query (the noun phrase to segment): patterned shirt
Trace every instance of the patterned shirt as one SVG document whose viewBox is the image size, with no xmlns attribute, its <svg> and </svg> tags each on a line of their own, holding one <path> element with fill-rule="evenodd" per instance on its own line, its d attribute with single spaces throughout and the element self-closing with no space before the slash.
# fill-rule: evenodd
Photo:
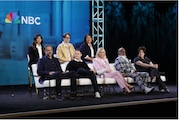
<svg viewBox="0 0 180 122">
<path fill-rule="evenodd" d="M 130 62 L 126 59 L 124 59 L 126 58 L 122 56 L 118 56 L 115 60 L 114 65 L 117 71 L 118 71 L 123 74 L 123 73 L 127 73 L 128 74 L 132 72 L 136 71 L 136 70 L 133 66 L 131 62 Z"/>
</svg>

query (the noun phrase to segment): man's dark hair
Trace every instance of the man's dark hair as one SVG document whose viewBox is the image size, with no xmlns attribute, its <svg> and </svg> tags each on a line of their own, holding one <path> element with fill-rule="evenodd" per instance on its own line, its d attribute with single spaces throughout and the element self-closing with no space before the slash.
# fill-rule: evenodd
<svg viewBox="0 0 180 122">
<path fill-rule="evenodd" d="M 145 46 L 141 46 L 138 48 L 138 52 L 141 50 L 143 50 L 144 53 L 146 53 L 146 49 Z"/>
</svg>

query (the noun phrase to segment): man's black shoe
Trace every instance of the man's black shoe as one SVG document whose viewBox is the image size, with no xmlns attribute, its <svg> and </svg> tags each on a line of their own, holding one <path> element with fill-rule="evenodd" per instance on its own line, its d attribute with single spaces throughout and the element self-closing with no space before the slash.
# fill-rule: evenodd
<svg viewBox="0 0 180 122">
<path fill-rule="evenodd" d="M 55 100 L 53 99 L 56 99 L 56 95 L 51 95 L 50 94 L 49 99 Z"/>
</svg>

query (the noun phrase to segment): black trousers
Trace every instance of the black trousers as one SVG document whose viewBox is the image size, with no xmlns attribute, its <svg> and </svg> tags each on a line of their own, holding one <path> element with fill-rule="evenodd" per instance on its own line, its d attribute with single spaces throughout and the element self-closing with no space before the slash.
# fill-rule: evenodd
<svg viewBox="0 0 180 122">
<path fill-rule="evenodd" d="M 76 94 L 77 90 L 76 77 L 76 72 L 74 71 L 70 71 L 68 72 L 63 74 L 62 72 L 58 72 L 54 73 L 51 77 L 50 75 L 51 79 L 56 79 L 56 91 L 58 93 L 56 94 L 61 93 L 61 79 L 69 79 L 70 77 L 71 84 L 71 88 L 70 86 L 72 94 Z"/>
<path fill-rule="evenodd" d="M 80 77 L 86 77 L 90 79 L 92 83 L 94 90 L 94 92 L 99 92 L 99 88 L 98 87 L 96 75 L 93 73 L 94 72 L 84 68 L 78 68 L 77 73 L 79 76 Z"/>
<path fill-rule="evenodd" d="M 164 89 L 166 88 L 166 84 L 161 80 L 159 70 L 155 68 L 151 68 L 150 73 L 151 78 L 153 78 L 155 75 L 156 79 L 156 82 L 158 86 L 159 90 Z"/>
</svg>

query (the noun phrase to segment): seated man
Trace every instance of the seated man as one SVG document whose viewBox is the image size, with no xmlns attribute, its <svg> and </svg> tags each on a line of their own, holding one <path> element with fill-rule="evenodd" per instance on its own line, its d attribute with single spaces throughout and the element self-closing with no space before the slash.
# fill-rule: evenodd
<svg viewBox="0 0 180 122">
<path fill-rule="evenodd" d="M 134 78 L 136 84 L 137 83 L 140 87 L 141 85 L 139 84 L 143 84 L 142 83 L 146 85 L 146 87 L 149 79 L 150 79 L 149 74 L 150 73 L 144 72 L 137 72 L 135 68 L 133 67 L 131 62 L 129 62 L 126 56 L 126 50 L 122 47 L 118 49 L 118 57 L 115 59 L 115 63 L 114 63 L 116 70 L 120 72 L 123 76 L 128 76 Z M 151 91 L 155 88 L 151 87 L 151 89 L 150 87 Z"/>
<path fill-rule="evenodd" d="M 63 79 L 70 78 L 71 80 L 71 96 L 76 97 L 76 73 L 75 71 L 65 72 L 62 71 L 60 64 L 57 58 L 53 57 L 53 47 L 49 45 L 45 46 L 45 56 L 44 56 L 40 59 L 39 59 L 38 63 L 38 67 L 37 72 L 39 76 L 41 76 L 40 80 L 38 81 L 41 83 L 45 80 L 56 79 L 56 90 L 57 96 L 56 98 L 60 100 L 62 100 L 63 99 L 61 95 L 61 79 Z"/>
<path fill-rule="evenodd" d="M 74 60 L 71 60 L 68 64 L 66 68 L 66 71 L 76 71 L 77 75 L 83 76 L 85 77 L 89 77 L 87 78 L 91 79 L 92 84 L 94 88 L 95 93 L 95 97 L 97 98 L 101 98 L 99 91 L 99 90 L 96 77 L 96 72 L 89 68 L 85 61 L 84 61 L 80 58 L 82 57 L 82 53 L 80 52 L 81 51 L 76 49 L 75 52 L 75 56 Z"/>
</svg>

